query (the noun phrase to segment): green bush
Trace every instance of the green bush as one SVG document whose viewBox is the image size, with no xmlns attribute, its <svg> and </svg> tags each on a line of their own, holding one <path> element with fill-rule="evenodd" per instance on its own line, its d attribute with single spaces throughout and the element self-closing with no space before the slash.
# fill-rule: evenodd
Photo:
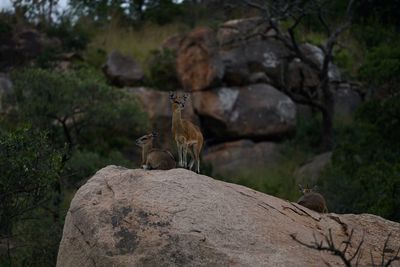
<svg viewBox="0 0 400 267">
<path fill-rule="evenodd" d="M 118 151 L 114 151 L 105 156 L 95 152 L 87 151 L 83 151 L 77 150 L 72 153 L 71 157 L 66 164 L 63 171 L 64 177 L 68 177 L 63 182 L 69 186 L 73 186 L 79 188 L 87 179 L 82 180 L 82 177 L 86 178 L 90 178 L 95 172 L 104 167 L 108 165 L 117 165 L 127 167 L 133 167 L 132 161 L 130 161 L 119 152 Z"/>
<path fill-rule="evenodd" d="M 177 78 L 176 65 L 176 56 L 174 52 L 167 49 L 163 50 L 156 50 L 152 51 L 148 62 L 149 76 L 146 83 L 150 86 L 161 90 L 170 91 L 174 91 L 181 86 Z"/>
<path fill-rule="evenodd" d="M 326 171 L 322 183 L 323 191 L 327 193 L 327 197 L 331 210 L 338 212 L 367 212 L 376 214 L 395 221 L 400 221 L 400 200 L 398 196 L 400 192 L 400 149 L 400 138 L 400 120 L 398 116 L 400 112 L 400 96 L 397 95 L 381 102 L 370 102 L 358 111 L 353 126 L 343 133 L 342 140 L 337 146 L 333 154 L 332 164 Z"/>
<path fill-rule="evenodd" d="M 68 52 L 73 51 L 80 51 L 86 49 L 91 37 L 90 31 L 87 23 L 74 23 L 72 18 L 66 15 L 59 18 L 60 22 L 56 24 L 51 25 L 46 31 L 49 37 L 55 37 L 61 40 L 63 50 Z"/>
<path fill-rule="evenodd" d="M 360 70 L 360 77 L 365 81 L 372 84 L 380 86 L 386 85 L 395 88 L 400 84 L 400 78 L 398 74 L 400 70 L 400 52 L 398 48 L 400 41 L 393 43 L 385 43 L 373 49 L 368 53 L 364 64 Z"/>
<path fill-rule="evenodd" d="M 376 21 L 371 21 L 364 23 L 359 23 L 352 26 L 351 32 L 354 36 L 356 38 L 368 48 L 373 48 L 382 44 L 387 44 L 397 40 L 398 38 L 396 31 L 393 27 L 388 26 L 384 26 Z"/>
<path fill-rule="evenodd" d="M 0 238 L 3 242 L 9 240 L 12 244 L 23 247 L 28 246 L 25 240 L 21 239 L 25 233 L 21 233 L 17 227 L 26 222 L 26 218 L 30 218 L 35 211 L 47 205 L 52 198 L 53 192 L 58 183 L 58 179 L 61 168 L 61 153 L 54 149 L 48 141 L 45 133 L 28 128 L 21 128 L 0 136 Z M 0 261 L 10 266 L 18 262 L 22 265 L 19 258 L 14 255 L 22 251 L 17 248 L 16 252 L 13 250 L 10 256 L 5 256 L 0 252 Z M 28 263 L 24 266 L 33 266 Z M 32 257 L 32 255 L 26 257 Z"/>
<path fill-rule="evenodd" d="M 60 72 L 38 69 L 27 69 L 14 73 L 13 78 L 15 88 L 17 107 L 14 114 L 18 121 L 30 121 L 36 128 L 48 130 L 54 143 L 62 147 L 66 143 L 71 152 L 73 148 L 86 148 L 90 150 L 106 153 L 114 149 L 124 150 L 125 146 L 132 145 L 135 137 L 142 133 L 146 125 L 144 114 L 141 110 L 135 97 L 121 90 L 117 90 L 106 85 L 103 77 L 91 69 L 83 68 L 66 72 Z"/>
</svg>

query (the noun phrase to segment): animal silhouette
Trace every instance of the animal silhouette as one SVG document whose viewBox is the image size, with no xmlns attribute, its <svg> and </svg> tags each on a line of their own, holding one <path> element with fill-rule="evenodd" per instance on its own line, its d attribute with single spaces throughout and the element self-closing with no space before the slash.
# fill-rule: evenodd
<svg viewBox="0 0 400 267">
<path fill-rule="evenodd" d="M 176 163 L 174 157 L 169 151 L 155 148 L 153 148 L 153 141 L 156 137 L 158 133 L 151 133 L 141 137 L 136 140 L 136 144 L 142 148 L 142 161 L 141 163 L 143 168 L 149 170 L 154 169 L 165 170 L 172 169 L 176 167 Z"/>
<path fill-rule="evenodd" d="M 179 97 L 172 92 L 170 92 L 170 101 L 172 105 L 172 133 L 178 149 L 179 163 L 179 167 L 189 167 L 190 170 L 196 162 L 196 172 L 199 173 L 200 171 L 200 155 L 204 140 L 200 129 L 191 122 L 182 118 L 181 114 L 188 96 L 187 94 L 182 95 L 184 96 Z M 189 153 L 191 157 L 191 161 L 188 165 L 187 160 L 187 153 Z"/>
<path fill-rule="evenodd" d="M 315 185 L 313 189 L 309 188 L 304 188 L 300 183 L 299 185 L 299 189 L 302 193 L 303 194 L 299 199 L 297 202 L 299 204 L 312 210 L 316 211 L 320 213 L 324 213 L 328 212 L 325 199 L 324 198 L 320 193 L 316 192 L 316 187 Z"/>
</svg>

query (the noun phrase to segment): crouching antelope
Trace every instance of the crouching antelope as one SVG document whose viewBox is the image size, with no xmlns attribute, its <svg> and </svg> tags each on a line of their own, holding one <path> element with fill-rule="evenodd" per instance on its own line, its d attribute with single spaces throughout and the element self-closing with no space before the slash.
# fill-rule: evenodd
<svg viewBox="0 0 400 267">
<path fill-rule="evenodd" d="M 301 184 L 299 184 L 299 189 L 303 195 L 304 196 L 301 196 L 297 202 L 299 204 L 305 207 L 318 212 L 320 213 L 324 213 L 328 212 L 325 199 L 324 198 L 320 193 L 316 192 L 316 186 L 313 187 L 315 188 L 303 188 Z"/>
<path fill-rule="evenodd" d="M 141 137 L 136 140 L 136 144 L 142 148 L 142 160 L 141 164 L 143 168 L 149 170 L 154 169 L 165 170 L 172 169 L 176 167 L 176 163 L 174 157 L 169 151 L 155 148 L 153 148 L 153 141 L 157 135 L 154 131 L 153 133 L 145 135 Z"/>
</svg>

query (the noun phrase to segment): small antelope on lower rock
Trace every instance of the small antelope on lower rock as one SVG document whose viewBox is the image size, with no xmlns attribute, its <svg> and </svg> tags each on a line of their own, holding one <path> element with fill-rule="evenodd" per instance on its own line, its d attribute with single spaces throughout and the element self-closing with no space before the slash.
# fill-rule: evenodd
<svg viewBox="0 0 400 267">
<path fill-rule="evenodd" d="M 299 204 L 305 207 L 320 213 L 324 213 L 328 212 L 325 199 L 324 198 L 320 193 L 316 192 L 316 186 L 313 187 L 315 188 L 303 188 L 301 184 L 299 184 L 299 190 L 302 192 L 303 196 L 301 196 L 297 202 Z"/>
<path fill-rule="evenodd" d="M 142 148 L 142 160 L 141 164 L 144 169 L 149 170 L 154 169 L 163 170 L 167 170 L 172 169 L 176 167 L 176 163 L 174 158 L 172 154 L 167 150 L 158 149 L 153 147 L 153 141 L 157 135 L 156 133 L 151 133 L 141 137 L 136 140 L 136 144 Z"/>
</svg>

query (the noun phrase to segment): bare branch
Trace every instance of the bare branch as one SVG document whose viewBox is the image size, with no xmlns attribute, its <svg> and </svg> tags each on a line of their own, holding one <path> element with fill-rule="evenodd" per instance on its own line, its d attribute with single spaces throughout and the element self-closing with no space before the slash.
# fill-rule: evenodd
<svg viewBox="0 0 400 267">
<path fill-rule="evenodd" d="M 314 240 L 310 245 L 298 239 L 295 234 L 291 234 L 292 239 L 302 245 L 316 250 L 323 251 L 327 251 L 341 258 L 342 262 L 348 267 L 352 267 L 352 262 L 356 257 L 356 267 L 360 261 L 361 255 L 361 249 L 364 239 L 364 234 L 361 242 L 359 242 L 356 250 L 350 258 L 347 258 L 346 253 L 348 247 L 351 243 L 353 236 L 353 230 L 345 242 L 346 244 L 345 248 L 342 250 L 336 247 L 333 238 L 331 229 L 330 228 L 328 234 L 323 234 L 323 238 L 327 244 L 325 246 L 323 242 L 318 242 L 314 233 Z"/>
</svg>

